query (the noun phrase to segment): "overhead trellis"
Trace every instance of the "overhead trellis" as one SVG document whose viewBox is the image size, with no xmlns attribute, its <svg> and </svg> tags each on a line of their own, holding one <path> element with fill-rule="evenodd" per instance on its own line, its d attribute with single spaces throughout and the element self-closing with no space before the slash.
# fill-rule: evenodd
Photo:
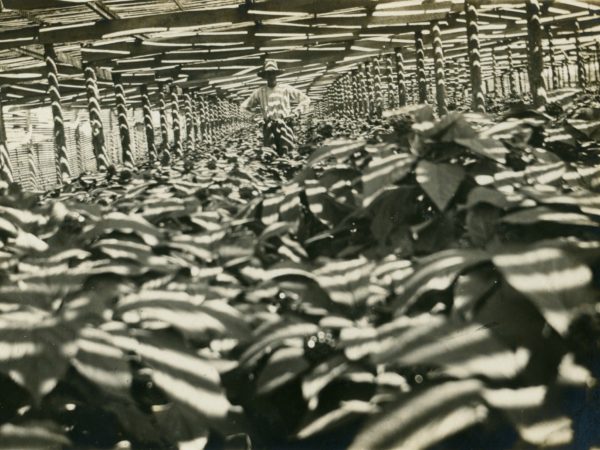
<svg viewBox="0 0 600 450">
<path fill-rule="evenodd" d="M 392 54 L 403 47 L 403 70 L 410 74 L 416 71 L 415 32 L 422 36 L 425 73 L 442 75 L 444 64 L 458 67 L 468 54 L 467 25 L 475 17 L 478 25 L 469 32 L 469 42 L 477 38 L 481 77 L 471 71 L 471 84 L 491 73 L 492 48 L 496 59 L 495 73 L 504 75 L 529 65 L 528 38 L 540 39 L 541 57 L 549 63 L 549 48 L 553 48 L 555 65 L 572 64 L 578 81 L 585 81 L 585 66 L 598 60 L 594 38 L 600 29 L 600 6 L 597 1 L 545 0 L 533 2 L 522 0 L 495 1 L 491 0 L 277 0 L 256 1 L 226 0 L 150 0 L 144 1 L 102 0 L 3 0 L 0 16 L 0 82 L 5 88 L 5 104 L 36 106 L 50 103 L 43 46 L 53 44 L 63 103 L 84 107 L 87 103 L 84 67 L 93 65 L 96 70 L 100 103 L 112 107 L 117 105 L 113 80 L 117 72 L 129 105 L 142 106 L 141 85 L 145 85 L 152 105 L 159 101 L 159 85 L 168 80 L 171 85 L 210 95 L 217 94 L 238 101 L 260 82 L 255 75 L 266 55 L 278 60 L 287 73 L 283 78 L 318 99 L 342 73 L 349 72 L 381 53 Z M 530 5 L 539 5 L 539 32 L 531 33 Z M 434 69 L 434 40 L 439 55 L 445 56 Z M 476 87 L 471 92 L 480 110 L 479 92 Z M 447 85 L 458 82 L 448 78 Z"/>
</svg>

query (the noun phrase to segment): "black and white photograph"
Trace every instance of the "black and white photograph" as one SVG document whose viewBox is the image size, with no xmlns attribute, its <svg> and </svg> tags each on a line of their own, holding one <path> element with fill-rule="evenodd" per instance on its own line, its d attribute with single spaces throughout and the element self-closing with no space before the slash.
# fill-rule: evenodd
<svg viewBox="0 0 600 450">
<path fill-rule="evenodd" d="M 600 450 L 600 0 L 0 0 L 0 450 Z"/>
</svg>

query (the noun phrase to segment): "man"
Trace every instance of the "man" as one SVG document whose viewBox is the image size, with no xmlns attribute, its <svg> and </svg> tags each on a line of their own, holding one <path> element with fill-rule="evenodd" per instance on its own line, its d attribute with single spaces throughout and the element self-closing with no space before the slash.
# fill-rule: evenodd
<svg viewBox="0 0 600 450">
<path fill-rule="evenodd" d="M 298 89 L 286 84 L 279 84 L 276 77 L 281 74 L 276 61 L 267 59 L 263 68 L 258 72 L 258 76 L 266 80 L 267 84 L 256 89 L 241 105 L 242 109 L 248 110 L 259 105 L 264 119 L 263 132 L 263 143 L 266 147 L 275 145 L 276 152 L 281 156 L 286 152 L 294 148 L 296 141 L 292 125 L 292 120 L 307 110 L 311 100 Z M 298 102 L 297 108 L 292 109 L 290 102 Z"/>
</svg>

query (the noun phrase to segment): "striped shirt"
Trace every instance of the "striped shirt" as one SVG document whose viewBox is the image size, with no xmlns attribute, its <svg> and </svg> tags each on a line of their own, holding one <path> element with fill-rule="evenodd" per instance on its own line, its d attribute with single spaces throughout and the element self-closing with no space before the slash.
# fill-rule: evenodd
<svg viewBox="0 0 600 450">
<path fill-rule="evenodd" d="M 290 116 L 292 112 L 291 102 L 298 102 L 298 107 L 302 112 L 306 112 L 310 103 L 309 97 L 299 90 L 287 84 L 277 84 L 273 89 L 265 85 L 258 88 L 242 103 L 241 108 L 248 110 L 256 106 L 260 106 L 264 119 L 281 119 Z"/>
</svg>

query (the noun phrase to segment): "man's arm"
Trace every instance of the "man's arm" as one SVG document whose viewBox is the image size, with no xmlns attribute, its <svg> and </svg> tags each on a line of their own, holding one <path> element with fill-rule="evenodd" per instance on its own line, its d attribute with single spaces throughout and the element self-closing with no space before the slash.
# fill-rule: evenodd
<svg viewBox="0 0 600 450">
<path fill-rule="evenodd" d="M 290 100 L 298 102 L 298 106 L 292 111 L 293 114 L 306 113 L 308 110 L 311 101 L 309 97 L 297 88 L 290 86 L 289 89 Z"/>
<path fill-rule="evenodd" d="M 245 110 L 250 112 L 252 108 L 256 107 L 259 103 L 259 88 L 252 92 L 252 93 L 240 106 L 241 110 Z"/>
</svg>

